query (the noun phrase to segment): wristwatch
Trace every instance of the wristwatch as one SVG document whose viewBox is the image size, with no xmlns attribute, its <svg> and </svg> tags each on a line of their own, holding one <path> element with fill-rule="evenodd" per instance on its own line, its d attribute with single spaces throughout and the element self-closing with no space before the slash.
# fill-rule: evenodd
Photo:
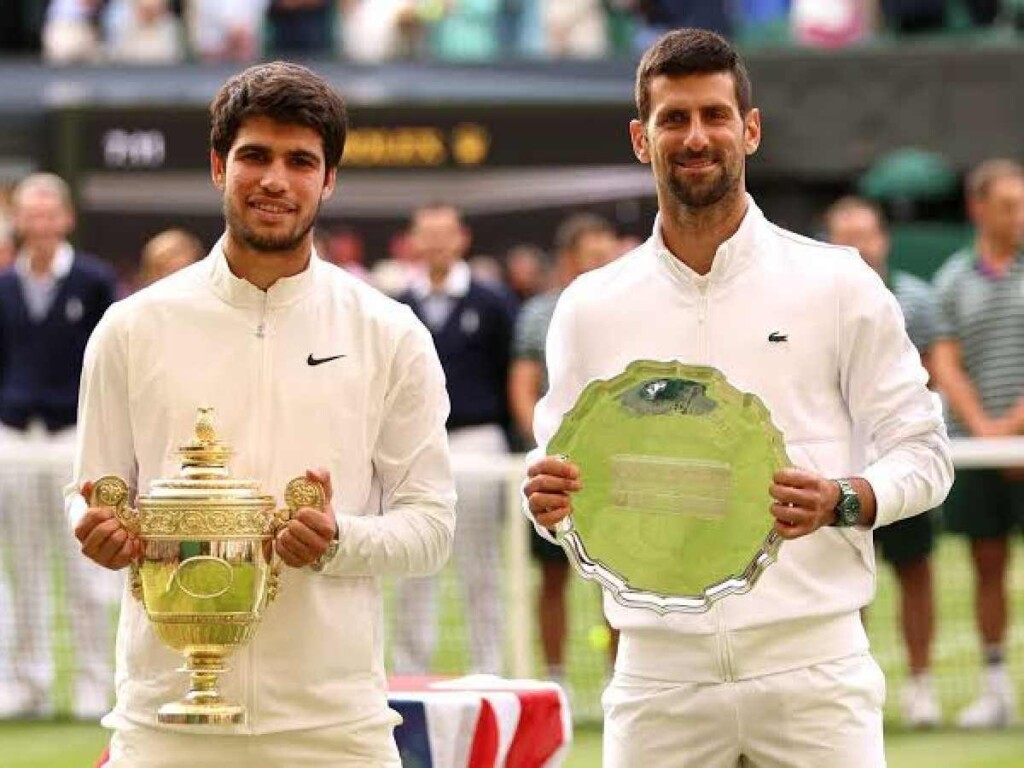
<svg viewBox="0 0 1024 768">
<path fill-rule="evenodd" d="M 325 568 L 327 564 L 331 562 L 337 554 L 339 547 L 340 526 L 336 526 L 335 533 L 327 548 L 318 559 L 308 566 L 315 572 L 321 572 Z"/>
<path fill-rule="evenodd" d="M 830 525 L 837 527 L 852 527 L 859 524 L 861 516 L 861 506 L 859 497 L 848 479 L 842 478 L 834 481 L 838 485 L 840 493 L 838 501 L 834 509 L 835 519 Z"/>
</svg>

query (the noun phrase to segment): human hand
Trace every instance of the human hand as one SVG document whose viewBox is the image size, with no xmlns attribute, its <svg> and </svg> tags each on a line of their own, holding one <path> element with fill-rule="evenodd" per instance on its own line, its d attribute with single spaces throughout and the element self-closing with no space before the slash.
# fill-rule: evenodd
<svg viewBox="0 0 1024 768">
<path fill-rule="evenodd" d="M 111 570 L 120 570 L 142 555 L 143 547 L 141 540 L 126 529 L 111 507 L 90 507 L 75 527 L 74 533 L 81 546 L 81 550 L 84 555 L 98 564 Z M 90 481 L 82 485 L 80 491 L 85 500 L 90 501 L 94 484 Z"/>
<path fill-rule="evenodd" d="M 810 471 L 793 467 L 779 469 L 775 474 L 769 492 L 774 502 L 769 510 L 775 518 L 774 530 L 784 539 L 795 539 L 807 535 L 824 526 L 830 525 L 835 520 L 835 508 L 839 500 L 840 491 L 836 482 Z"/>
<path fill-rule="evenodd" d="M 580 472 L 577 466 L 556 456 L 547 456 L 532 464 L 527 471 L 529 479 L 523 489 L 527 496 L 530 510 L 539 525 L 549 530 L 571 513 L 572 509 L 570 494 L 583 488 L 580 478 Z"/>
<path fill-rule="evenodd" d="M 275 546 L 278 554 L 286 565 L 297 568 L 307 566 L 317 562 L 326 551 L 337 534 L 338 526 L 331 506 L 332 490 L 330 474 L 326 469 L 321 468 L 316 470 L 307 470 L 306 478 L 322 485 L 325 492 L 325 502 L 323 510 L 313 507 L 300 507 L 278 533 L 275 539 Z"/>
</svg>

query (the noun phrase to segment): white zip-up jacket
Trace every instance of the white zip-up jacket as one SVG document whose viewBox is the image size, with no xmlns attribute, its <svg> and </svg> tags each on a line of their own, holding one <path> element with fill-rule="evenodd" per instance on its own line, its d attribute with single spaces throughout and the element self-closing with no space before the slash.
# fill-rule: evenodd
<svg viewBox="0 0 1024 768">
<path fill-rule="evenodd" d="M 177 476 L 181 464 L 175 450 L 192 436 L 197 406 L 213 406 L 218 436 L 236 450 L 229 466 L 233 477 L 254 479 L 282 505 L 286 481 L 320 466 L 330 470 L 340 537 L 340 551 L 322 572 L 284 567 L 278 597 L 268 607 L 253 640 L 227 659 L 232 670 L 221 677 L 223 693 L 248 708 L 248 724 L 216 732 L 263 733 L 350 722 L 379 714 L 387 705 L 383 660 L 381 575 L 421 575 L 437 571 L 449 556 L 455 523 L 455 496 L 444 427 L 449 408 L 442 371 L 429 335 L 410 310 L 314 255 L 303 273 L 279 281 L 265 292 L 232 275 L 219 243 L 207 258 L 112 306 L 92 336 L 85 357 L 79 407 L 79 442 L 73 484 L 67 492 L 72 526 L 84 512 L 85 502 L 76 490 L 85 481 L 116 473 L 144 494 L 154 479 Z M 160 642 L 138 601 L 127 592 L 123 600 L 117 639 L 117 705 L 105 723 L 116 727 L 122 719 L 153 725 L 159 704 L 179 699 L 188 687 L 179 656 Z"/>
<path fill-rule="evenodd" d="M 748 197 L 748 211 L 737 233 L 719 247 L 709 274 L 700 277 L 665 249 L 657 220 L 650 240 L 614 263 L 578 278 L 560 297 L 549 331 L 546 354 L 551 387 L 534 414 L 538 456 L 589 381 L 614 377 L 636 359 L 673 360 L 718 368 L 737 389 L 759 395 L 783 435 L 792 464 L 832 477 L 862 476 L 870 482 L 877 498 L 877 526 L 938 506 L 952 483 L 952 464 L 938 397 L 926 388 L 927 376 L 909 339 L 896 300 L 853 250 L 822 244 L 773 226 Z M 863 652 L 869 645 L 857 612 L 873 598 L 874 557 L 871 530 L 823 528 L 808 536 L 783 543 L 777 563 L 768 568 L 750 593 L 726 598 L 701 615 L 658 615 L 652 611 L 625 608 L 606 595 L 603 603 L 610 623 L 623 631 L 616 670 L 652 679 L 709 682 L 760 676 Z M 787 340 L 769 343 L 770 334 Z"/>
</svg>

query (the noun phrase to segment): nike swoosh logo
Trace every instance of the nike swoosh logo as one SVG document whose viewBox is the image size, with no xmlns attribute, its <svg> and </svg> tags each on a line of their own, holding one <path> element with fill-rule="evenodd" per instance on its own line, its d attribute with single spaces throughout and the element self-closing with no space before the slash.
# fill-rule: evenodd
<svg viewBox="0 0 1024 768">
<path fill-rule="evenodd" d="M 347 355 L 341 354 L 323 358 L 314 358 L 312 354 L 310 354 L 306 361 L 309 366 L 315 366 L 334 360 L 345 357 Z"/>
</svg>

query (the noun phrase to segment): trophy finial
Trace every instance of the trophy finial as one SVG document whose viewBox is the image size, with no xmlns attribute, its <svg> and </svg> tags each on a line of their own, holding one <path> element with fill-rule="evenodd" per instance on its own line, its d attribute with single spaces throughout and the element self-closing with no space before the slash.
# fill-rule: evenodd
<svg viewBox="0 0 1024 768">
<path fill-rule="evenodd" d="M 183 458 L 183 470 L 190 467 L 192 472 L 207 470 L 213 471 L 217 474 L 222 474 L 232 450 L 218 440 L 213 418 L 214 408 L 207 406 L 197 408 L 197 413 L 193 436 L 190 441 L 179 449 L 179 453 Z"/>
<path fill-rule="evenodd" d="M 213 424 L 212 414 L 214 409 L 208 406 L 198 408 L 197 418 L 194 430 L 195 434 L 195 442 L 203 446 L 209 446 L 215 444 L 217 441 L 216 431 Z"/>
</svg>

